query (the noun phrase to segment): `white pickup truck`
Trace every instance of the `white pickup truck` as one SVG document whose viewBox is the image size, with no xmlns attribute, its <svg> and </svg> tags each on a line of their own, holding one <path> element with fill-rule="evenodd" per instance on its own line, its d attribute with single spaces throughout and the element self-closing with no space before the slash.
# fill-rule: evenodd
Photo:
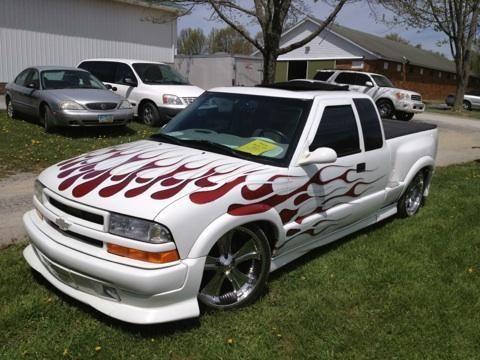
<svg viewBox="0 0 480 360">
<path fill-rule="evenodd" d="M 380 74 L 346 70 L 319 70 L 314 77 L 314 80 L 328 81 L 330 83 L 349 86 L 349 90 L 360 92 L 370 95 L 375 102 L 382 118 L 393 118 L 394 114 L 398 120 L 408 121 L 412 119 L 415 113 L 420 113 L 424 111 L 425 107 L 420 94 L 412 91 L 396 88 L 388 78 Z"/>
<path fill-rule="evenodd" d="M 340 90 L 334 85 L 292 83 L 253 88 L 245 87 L 217 88 L 205 93 L 151 138 L 87 153 L 51 166 L 39 175 L 34 188 L 34 209 L 25 214 L 23 219 L 31 244 L 23 251 L 27 262 L 58 289 L 112 317 L 133 323 L 157 323 L 199 316 L 199 301 L 209 308 L 230 309 L 251 303 L 263 292 L 269 273 L 313 249 L 331 242 L 398 213 L 402 216 L 412 216 L 418 211 L 428 190 L 434 168 L 437 148 L 437 128 L 424 124 L 407 124 L 390 119 L 382 123 L 372 99 L 368 95 Z"/>
</svg>

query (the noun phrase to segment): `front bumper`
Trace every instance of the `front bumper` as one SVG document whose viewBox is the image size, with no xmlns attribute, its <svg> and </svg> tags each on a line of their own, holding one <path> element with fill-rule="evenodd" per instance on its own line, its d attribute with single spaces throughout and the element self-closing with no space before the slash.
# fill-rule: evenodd
<svg viewBox="0 0 480 360">
<path fill-rule="evenodd" d="M 116 263 L 75 250 L 56 241 L 45 231 L 43 223 L 34 212 L 30 211 L 24 215 L 23 222 L 31 243 L 24 251 L 24 256 L 29 265 L 41 274 L 53 285 L 66 294 L 91 306 L 104 314 L 123 321 L 139 324 L 159 323 L 199 316 L 197 296 L 202 276 L 205 258 L 185 259 L 172 266 L 155 269 L 147 269 Z"/>
<path fill-rule="evenodd" d="M 55 120 L 55 126 L 64 127 L 93 126 L 121 126 L 127 124 L 133 117 L 133 109 L 115 109 L 111 111 L 95 111 L 91 110 L 77 111 L 63 111 L 58 110 L 54 112 Z M 111 117 L 108 122 L 103 122 L 100 118 L 106 115 Z"/>
<path fill-rule="evenodd" d="M 400 101 L 395 104 L 395 106 L 397 111 L 401 111 L 409 113 L 420 113 L 424 112 L 425 108 L 425 104 L 421 102 L 409 101 Z"/>
</svg>

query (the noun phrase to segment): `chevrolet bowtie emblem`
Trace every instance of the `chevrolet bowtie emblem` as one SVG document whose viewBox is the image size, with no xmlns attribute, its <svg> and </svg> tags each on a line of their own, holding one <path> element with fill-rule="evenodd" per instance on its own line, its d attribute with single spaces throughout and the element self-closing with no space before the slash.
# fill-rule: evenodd
<svg viewBox="0 0 480 360">
<path fill-rule="evenodd" d="M 64 219 L 62 218 L 57 218 L 55 221 L 56 224 L 61 230 L 66 231 L 68 230 L 71 224 Z"/>
</svg>

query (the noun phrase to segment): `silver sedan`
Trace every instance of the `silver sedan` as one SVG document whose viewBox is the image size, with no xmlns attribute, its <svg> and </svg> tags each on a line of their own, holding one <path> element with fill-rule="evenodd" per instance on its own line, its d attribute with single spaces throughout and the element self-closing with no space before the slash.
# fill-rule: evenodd
<svg viewBox="0 0 480 360">
<path fill-rule="evenodd" d="M 75 68 L 63 67 L 38 66 L 25 69 L 10 83 L 6 87 L 6 100 L 7 114 L 11 118 L 20 113 L 37 117 L 48 133 L 57 127 L 124 125 L 133 117 L 133 110 L 131 104 L 121 96 L 110 91 L 97 79 L 87 71 Z"/>
</svg>

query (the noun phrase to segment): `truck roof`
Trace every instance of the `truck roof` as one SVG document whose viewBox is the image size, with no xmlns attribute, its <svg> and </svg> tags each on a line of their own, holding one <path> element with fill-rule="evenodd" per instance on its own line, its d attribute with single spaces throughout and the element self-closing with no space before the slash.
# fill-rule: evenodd
<svg viewBox="0 0 480 360">
<path fill-rule="evenodd" d="M 364 94 L 347 91 L 343 91 L 334 90 L 336 91 L 318 90 L 295 91 L 289 90 L 268 88 L 264 87 L 242 87 L 238 86 L 236 87 L 219 87 L 208 90 L 210 92 L 218 92 L 248 95 L 265 96 L 300 99 L 312 99 L 316 97 L 322 97 L 330 99 L 360 98 L 366 98 L 371 99 L 370 96 Z"/>
</svg>

